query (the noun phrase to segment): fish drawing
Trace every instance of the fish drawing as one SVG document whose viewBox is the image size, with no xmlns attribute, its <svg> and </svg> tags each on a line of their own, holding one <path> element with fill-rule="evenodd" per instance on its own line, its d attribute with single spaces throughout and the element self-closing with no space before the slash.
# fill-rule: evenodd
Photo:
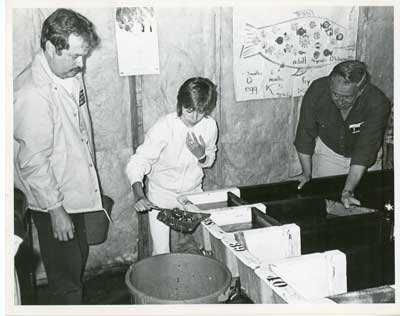
<svg viewBox="0 0 400 316">
<path fill-rule="evenodd" d="M 348 45 L 347 36 L 349 29 L 327 18 L 316 16 L 312 10 L 303 10 L 295 12 L 295 18 L 270 25 L 260 27 L 256 27 L 248 23 L 245 24 L 243 36 L 244 39 L 240 54 L 240 58 L 248 58 L 256 55 L 260 55 L 267 60 L 283 68 L 285 67 L 296 69 L 295 76 L 303 75 L 309 69 L 323 67 L 335 63 L 342 58 L 344 51 L 354 51 L 356 45 L 352 44 Z"/>
</svg>

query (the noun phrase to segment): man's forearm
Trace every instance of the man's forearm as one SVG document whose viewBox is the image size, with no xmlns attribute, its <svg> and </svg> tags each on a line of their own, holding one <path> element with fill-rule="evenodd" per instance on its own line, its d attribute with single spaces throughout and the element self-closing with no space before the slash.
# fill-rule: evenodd
<svg viewBox="0 0 400 316">
<path fill-rule="evenodd" d="M 350 168 L 346 181 L 343 191 L 346 191 L 353 192 L 359 183 L 366 169 L 366 167 L 361 165 L 351 165 Z"/>
<path fill-rule="evenodd" d="M 307 175 L 310 176 L 311 176 L 312 170 L 312 157 L 311 155 L 298 152 L 297 152 L 300 162 L 302 169 L 302 173 Z"/>
</svg>

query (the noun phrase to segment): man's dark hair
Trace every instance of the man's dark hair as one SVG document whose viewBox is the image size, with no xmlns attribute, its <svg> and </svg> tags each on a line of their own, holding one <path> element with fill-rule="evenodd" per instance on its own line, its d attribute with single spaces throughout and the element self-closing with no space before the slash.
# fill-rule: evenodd
<svg viewBox="0 0 400 316">
<path fill-rule="evenodd" d="M 199 77 L 195 77 L 187 80 L 183 83 L 179 90 L 177 97 L 177 112 L 178 116 L 181 116 L 183 107 L 193 109 L 199 111 L 204 112 L 206 116 L 212 112 L 216 105 L 217 97 L 217 93 L 216 86 L 213 82 L 206 78 Z"/>
<path fill-rule="evenodd" d="M 370 80 L 370 76 L 367 70 L 367 65 L 363 62 L 356 60 L 348 60 L 340 63 L 335 66 L 331 72 L 329 76 L 331 77 L 338 75 L 345 79 L 348 83 L 358 83 L 362 89 Z"/>
<path fill-rule="evenodd" d="M 82 37 L 88 44 L 91 49 L 95 48 L 99 43 L 100 39 L 95 30 L 93 23 L 79 13 L 69 9 L 60 8 L 47 17 L 43 24 L 42 28 L 40 44 L 41 47 L 44 51 L 48 40 L 54 45 L 58 54 L 60 54 L 62 49 L 69 49 L 68 39 L 71 34 Z"/>
</svg>

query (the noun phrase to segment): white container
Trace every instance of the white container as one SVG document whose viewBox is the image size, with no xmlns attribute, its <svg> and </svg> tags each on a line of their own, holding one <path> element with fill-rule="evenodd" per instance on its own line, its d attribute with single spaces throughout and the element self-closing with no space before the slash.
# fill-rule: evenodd
<svg viewBox="0 0 400 316">
<path fill-rule="evenodd" d="M 228 249 L 227 243 L 224 244 L 222 240 L 225 239 L 231 240 L 235 238 L 233 233 L 224 231 L 222 227 L 227 225 L 251 223 L 252 217 L 252 208 L 256 208 L 262 212 L 265 213 L 266 208 L 264 204 L 258 203 L 249 205 L 230 207 L 211 210 L 207 211 L 212 214 L 209 219 L 207 219 L 201 223 L 201 229 L 196 229 L 197 233 L 202 235 L 198 239 L 202 240 L 202 246 L 206 251 L 210 251 L 215 258 L 227 265 L 231 272 L 233 277 L 239 277 L 236 259 L 232 251 Z"/>
<path fill-rule="evenodd" d="M 240 189 L 235 187 L 223 189 L 208 191 L 196 193 L 178 196 L 177 201 L 188 211 L 197 212 L 201 212 L 203 211 L 208 212 L 208 210 L 216 209 L 220 209 L 227 206 L 228 196 L 228 192 L 233 192 L 236 196 L 240 197 Z"/>
<path fill-rule="evenodd" d="M 295 224 L 286 224 L 286 225 L 261 228 L 240 232 L 238 234 L 243 236 L 235 239 L 240 239 L 242 244 L 246 250 L 245 252 L 235 251 L 235 247 L 231 247 L 230 251 L 236 256 L 237 262 L 238 273 L 240 277 L 242 290 L 247 294 L 247 296 L 255 302 L 260 302 L 259 295 L 254 284 L 256 278 L 255 271 L 259 268 L 266 267 L 270 264 L 285 258 L 289 258 L 295 256 L 300 256 L 301 252 L 301 247 L 300 228 Z"/>
<path fill-rule="evenodd" d="M 261 282 L 261 293 L 266 293 L 265 296 L 260 298 L 260 303 L 273 303 L 270 294 L 271 290 L 284 301 L 287 303 L 316 303 L 319 299 L 321 303 L 329 301 L 322 299 L 328 296 L 339 294 L 347 292 L 346 259 L 345 254 L 338 250 L 333 250 L 320 253 L 315 253 L 284 259 L 269 265 L 268 269 L 256 269 L 255 272 Z M 278 279 L 271 278 L 274 274 Z"/>
</svg>

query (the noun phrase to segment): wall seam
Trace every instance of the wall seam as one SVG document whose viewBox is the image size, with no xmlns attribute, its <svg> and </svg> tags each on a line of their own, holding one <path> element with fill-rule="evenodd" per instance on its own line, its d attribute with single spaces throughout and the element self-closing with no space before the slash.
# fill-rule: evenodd
<svg viewBox="0 0 400 316">
<path fill-rule="evenodd" d="M 222 83 L 221 76 L 222 70 L 221 49 L 222 45 L 221 32 L 221 19 L 222 15 L 221 12 L 222 8 L 218 7 L 215 11 L 215 61 L 216 81 L 218 84 L 218 90 L 219 94 L 217 106 L 218 123 L 219 127 L 219 143 L 220 147 L 217 153 L 216 166 L 216 184 L 221 187 L 223 186 L 222 179 L 223 181 L 222 168 L 222 139 L 221 135 L 222 117 L 223 106 L 221 97 L 222 93 Z"/>
</svg>

